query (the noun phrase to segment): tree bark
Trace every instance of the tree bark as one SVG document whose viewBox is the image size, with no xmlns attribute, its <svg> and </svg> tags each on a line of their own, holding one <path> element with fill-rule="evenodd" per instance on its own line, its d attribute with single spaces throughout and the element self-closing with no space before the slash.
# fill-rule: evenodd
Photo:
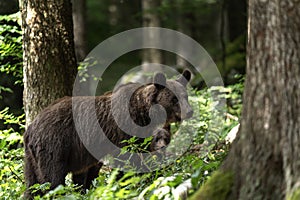
<svg viewBox="0 0 300 200">
<path fill-rule="evenodd" d="M 271 0 L 249 0 L 247 67 L 247 72 L 243 102 L 243 109 L 240 130 L 229 154 L 221 169 L 224 174 L 232 173 L 233 184 L 225 199 L 289 199 L 299 199 L 300 192 L 300 88 L 300 1 L 296 0 L 283 1 Z M 204 195 L 204 191 L 202 188 L 202 194 L 198 193 L 195 199 Z"/>
<path fill-rule="evenodd" d="M 72 10 L 71 4 L 69 0 L 50 1 L 36 0 L 22 0 L 21 4 L 22 12 L 23 45 L 24 73 L 24 108 L 26 116 L 26 125 L 29 125 L 38 113 L 55 99 L 72 94 L 72 88 L 76 73 L 76 62 L 73 37 Z"/>
<path fill-rule="evenodd" d="M 72 0 L 73 8 L 73 14 L 74 34 L 74 38 L 75 48 L 76 58 L 78 62 L 83 61 L 87 54 L 86 33 L 86 0 Z"/>
<path fill-rule="evenodd" d="M 300 2 L 295 0 L 285 1 L 280 1 L 272 0 L 268 1 L 260 0 L 249 0 L 249 26 L 247 58 L 247 76 L 245 86 L 245 90 L 243 112 L 239 136 L 231 151 L 225 164 L 225 168 L 233 170 L 235 174 L 235 180 L 233 189 L 233 197 L 237 199 L 285 199 L 300 182 L 300 119 L 299 115 L 300 111 L 300 92 L 299 88 L 300 82 Z"/>
</svg>

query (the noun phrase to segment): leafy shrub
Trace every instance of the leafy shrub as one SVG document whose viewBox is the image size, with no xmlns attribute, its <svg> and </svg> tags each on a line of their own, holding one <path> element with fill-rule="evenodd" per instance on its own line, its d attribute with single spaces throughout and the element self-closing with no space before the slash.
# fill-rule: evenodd
<svg viewBox="0 0 300 200">
<path fill-rule="evenodd" d="M 223 141 L 230 129 L 239 123 L 236 119 L 240 116 L 241 104 L 241 97 L 243 88 L 242 79 L 239 83 L 223 88 L 212 88 L 199 91 L 193 91 L 195 95 L 190 98 L 190 102 L 196 111 L 196 117 L 184 123 L 180 126 L 173 124 L 172 127 L 173 137 L 180 138 L 184 135 L 192 136 L 193 140 L 184 153 L 168 165 L 158 170 L 143 174 L 137 174 L 131 171 L 127 172 L 120 179 L 118 170 L 112 170 L 104 166 L 101 170 L 98 178 L 94 180 L 93 187 L 84 194 L 80 193 L 77 186 L 73 184 L 69 175 L 67 177 L 65 186 L 59 186 L 55 189 L 46 193 L 43 197 L 37 196 L 34 199 L 102 199 L 106 200 L 115 199 L 130 199 L 136 197 L 143 199 L 176 199 L 175 189 L 182 183 L 190 178 L 193 188 L 190 192 L 191 193 L 202 185 L 220 165 L 228 152 L 229 146 Z M 5 130 L 0 130 L 0 196 L 4 199 L 19 199 L 25 190 L 23 174 L 23 156 L 24 152 L 23 147 L 22 133 L 24 130 L 24 115 L 17 117 L 9 113 L 9 109 L 5 109 L 0 112 L 0 120 L 9 127 Z M 36 190 L 44 190 L 49 188 L 49 183 L 40 185 L 38 184 L 32 187 Z M 135 151 L 137 146 L 126 147 L 126 148 Z M 225 103 L 225 107 L 219 106 L 221 102 Z M 19 132 L 15 130 L 14 126 L 18 126 Z M 171 142 L 170 147 L 172 150 L 172 145 L 176 145 Z"/>
<path fill-rule="evenodd" d="M 234 126 L 238 124 L 237 117 L 240 112 L 241 107 L 242 89 L 243 85 L 240 81 L 238 84 L 224 88 L 220 87 L 216 87 L 195 92 L 195 96 L 190 97 L 190 101 L 195 110 L 199 110 L 196 117 L 188 122 L 184 122 L 182 125 L 180 134 L 175 136 L 182 137 L 185 135 L 188 137 L 192 136 L 193 140 L 190 146 L 184 154 L 175 160 L 172 164 L 157 172 L 156 176 L 151 179 L 148 184 L 139 196 L 148 199 L 177 199 L 178 197 L 174 192 L 177 186 L 184 182 L 185 180 L 190 179 L 193 187 L 195 189 L 199 188 L 211 175 L 220 165 L 227 154 L 229 149 L 229 147 L 224 141 L 229 130 Z M 228 108 L 226 103 L 229 101 L 234 103 L 230 105 L 230 109 L 222 110 L 225 108 L 219 105 L 223 102 L 225 107 Z M 176 130 L 179 128 L 174 125 L 173 129 Z M 176 143 L 173 148 L 179 148 Z M 230 114 L 231 118 L 227 117 Z"/>
<path fill-rule="evenodd" d="M 23 112 L 22 109 L 22 100 L 23 84 L 22 79 L 23 81 L 22 54 L 22 38 L 20 18 L 20 13 L 16 13 L 16 14 L 0 16 L 0 77 L 1 75 L 0 84 L 0 111 L 6 107 L 10 107 L 10 112 L 19 115 Z M 6 129 L 8 128 L 0 122 L 0 129 Z"/>
<path fill-rule="evenodd" d="M 0 16 L 0 72 L 9 74 L 13 75 L 16 79 L 16 83 L 22 84 L 23 74 L 22 62 L 23 58 L 22 49 L 22 33 L 20 23 L 20 13 L 16 13 L 16 14 Z"/>
<path fill-rule="evenodd" d="M 6 130 L 0 130 L 0 190 L 0 194 L 1 198 L 6 199 L 18 199 L 22 194 L 25 188 L 23 180 L 24 180 L 23 175 L 23 159 L 24 151 L 22 147 L 23 139 L 20 133 L 15 131 L 12 127 Z M 17 117 L 11 114 L 9 114 L 9 110 L 6 108 L 0 112 L 0 120 L 6 124 L 13 125 L 18 125 L 20 129 L 24 130 L 24 115 Z"/>
<path fill-rule="evenodd" d="M 188 122 L 185 122 L 180 126 L 181 132 L 174 137 L 180 138 L 184 135 L 193 136 L 193 140 L 190 146 L 184 154 L 162 169 L 141 175 L 139 173 L 136 178 L 137 182 L 130 185 L 131 193 L 128 187 L 122 188 L 122 184 L 120 184 L 118 180 L 114 180 L 114 184 L 110 187 L 114 187 L 111 192 L 107 184 L 99 186 L 102 190 L 108 190 L 108 197 L 102 194 L 101 199 L 126 199 L 130 196 L 114 196 L 115 192 L 122 190 L 126 190 L 126 194 L 134 195 L 138 192 L 138 199 L 174 199 L 178 198 L 174 192 L 177 187 L 186 180 L 190 179 L 194 189 L 195 190 L 200 187 L 203 183 L 209 179 L 211 175 L 220 165 L 227 154 L 229 147 L 224 141 L 229 130 L 234 126 L 238 124 L 238 118 L 240 114 L 243 87 L 242 83 L 243 79 L 236 84 L 225 88 L 219 87 L 197 91 L 190 99 L 194 109 L 199 111 L 198 116 Z M 179 129 L 178 125 L 174 124 L 172 127 L 173 133 Z M 212 142 L 208 146 L 204 146 L 207 141 Z M 175 143 L 173 148 L 180 146 Z M 124 175 L 132 177 L 132 171 L 130 175 L 126 174 Z M 223 102 L 225 107 L 219 106 Z M 232 103 L 227 105 L 228 101 Z M 226 106 L 227 110 L 223 110 Z M 179 140 L 179 143 L 184 142 Z M 185 133 L 190 132 L 189 135 Z M 136 148 L 135 146 L 130 148 Z"/>
</svg>

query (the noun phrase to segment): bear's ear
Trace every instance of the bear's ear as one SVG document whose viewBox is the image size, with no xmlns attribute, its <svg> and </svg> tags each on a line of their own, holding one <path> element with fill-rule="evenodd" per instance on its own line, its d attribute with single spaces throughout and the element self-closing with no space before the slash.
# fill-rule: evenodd
<svg viewBox="0 0 300 200">
<path fill-rule="evenodd" d="M 191 77 L 191 72 L 188 70 L 184 70 L 183 72 L 177 80 L 177 81 L 183 85 L 184 86 L 186 86 L 189 81 L 190 81 Z"/>
<path fill-rule="evenodd" d="M 159 73 L 155 74 L 153 81 L 154 84 L 157 89 L 163 89 L 166 85 L 166 78 L 164 74 L 162 73 Z"/>
</svg>

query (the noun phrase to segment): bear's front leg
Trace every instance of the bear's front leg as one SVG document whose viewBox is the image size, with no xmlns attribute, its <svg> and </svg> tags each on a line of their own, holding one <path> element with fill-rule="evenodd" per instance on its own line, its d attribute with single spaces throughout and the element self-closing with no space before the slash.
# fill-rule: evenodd
<svg viewBox="0 0 300 200">
<path fill-rule="evenodd" d="M 25 163 L 24 174 L 26 182 L 26 190 L 24 194 L 24 198 L 27 199 L 33 199 L 33 196 L 31 190 L 29 188 L 33 185 L 38 182 L 38 181 L 35 170 L 34 164 L 31 156 L 30 158 L 27 153 L 27 156 L 25 156 Z M 26 152 L 26 149 L 25 150 Z"/>
<path fill-rule="evenodd" d="M 82 191 L 84 192 L 88 189 L 89 189 L 91 185 L 93 180 L 98 177 L 99 173 L 99 171 L 104 163 L 100 162 L 98 164 L 94 166 L 89 168 L 87 171 L 77 174 L 73 174 L 72 177 L 73 183 L 78 185 L 81 186 L 82 186 Z"/>
</svg>

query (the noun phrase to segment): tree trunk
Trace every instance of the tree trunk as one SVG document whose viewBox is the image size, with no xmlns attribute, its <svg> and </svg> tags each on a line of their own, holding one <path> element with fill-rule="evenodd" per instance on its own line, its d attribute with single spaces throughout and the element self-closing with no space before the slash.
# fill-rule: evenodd
<svg viewBox="0 0 300 200">
<path fill-rule="evenodd" d="M 119 17 L 119 15 L 121 11 L 119 8 L 120 4 L 119 6 L 120 2 L 117 0 L 111 0 L 110 3 L 110 4 L 108 8 L 109 14 L 109 22 L 110 26 L 116 26 L 119 22 L 120 15 Z"/>
<path fill-rule="evenodd" d="M 184 7 L 183 4 L 188 3 L 185 1 L 178 0 L 176 1 L 177 7 L 177 19 L 176 17 L 177 25 L 177 30 L 182 33 L 187 35 L 191 36 L 191 23 L 188 23 L 186 19 L 189 19 L 189 15 L 192 15 L 192 13 L 188 13 L 182 8 Z M 178 55 L 176 55 L 176 63 L 177 67 L 181 68 L 185 68 L 189 66 L 189 63 L 182 57 Z M 182 47 L 178 46 L 178 50 L 181 54 L 182 48 Z M 178 42 L 178 44 L 181 44 L 183 42 Z"/>
<path fill-rule="evenodd" d="M 86 0 L 72 0 L 73 8 L 73 14 L 74 34 L 74 38 L 75 48 L 76 58 L 78 62 L 83 61 L 87 54 L 86 34 Z"/>
<path fill-rule="evenodd" d="M 21 2 L 22 10 L 23 47 L 24 71 L 24 108 L 26 116 L 26 125 L 30 124 L 40 110 L 44 108 L 55 99 L 72 94 L 72 88 L 76 73 L 76 63 L 73 38 L 72 11 L 70 0 L 49 1 L 37 0 L 24 0 Z"/>
<path fill-rule="evenodd" d="M 160 18 L 158 14 L 158 9 L 161 3 L 161 0 L 142 0 L 143 18 L 143 26 L 146 27 L 160 27 Z M 158 49 L 146 49 L 144 50 L 143 51 L 143 70 L 146 72 L 151 70 L 152 69 L 148 70 L 148 68 L 151 68 L 151 65 L 147 65 L 150 63 L 157 63 L 161 64 L 162 62 L 162 54 L 160 50 Z M 144 35 L 145 40 L 150 39 L 150 43 L 160 43 L 160 38 L 150 31 L 146 32 L 145 33 L 145 37 Z"/>
<path fill-rule="evenodd" d="M 221 170 L 224 174 L 232 174 L 232 186 L 224 199 L 239 199 L 243 200 L 254 199 L 300 199 L 300 90 L 300 1 L 296 0 L 283 1 L 271 0 L 249 0 L 249 7 L 247 63 L 247 74 L 245 88 L 241 128 L 229 154 Z M 195 199 L 215 199 L 205 195 L 204 188 L 196 195 Z M 225 183 L 221 187 L 226 188 Z"/>
</svg>

